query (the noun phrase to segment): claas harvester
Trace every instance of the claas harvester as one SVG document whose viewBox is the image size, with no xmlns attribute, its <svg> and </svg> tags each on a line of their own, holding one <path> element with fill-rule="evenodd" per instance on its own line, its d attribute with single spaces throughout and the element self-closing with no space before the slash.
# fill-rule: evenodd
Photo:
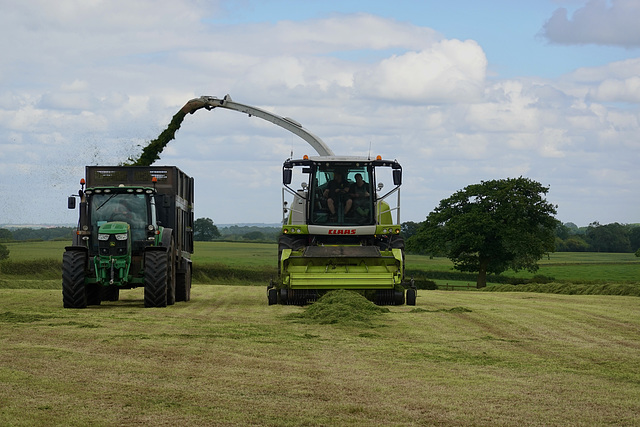
<svg viewBox="0 0 640 427">
<path fill-rule="evenodd" d="M 403 304 L 416 305 L 416 290 L 413 281 L 405 278 L 404 240 L 400 234 L 400 188 L 402 181 L 402 168 L 397 161 L 378 158 L 336 156 L 323 140 L 289 117 L 283 117 L 256 107 L 236 102 L 228 94 L 222 98 L 204 96 L 190 100 L 181 110 L 186 114 L 202 109 L 212 110 L 221 108 L 239 112 L 268 121 L 302 138 L 317 152 L 319 156 L 285 160 L 283 167 L 283 225 L 278 244 L 278 277 L 270 282 L 267 288 L 268 304 L 294 304 L 303 305 L 314 301 L 324 293 L 331 290 L 346 289 L 360 292 L 378 304 L 398 305 Z M 291 187 L 294 177 L 303 181 L 298 190 Z M 383 179 L 394 184 L 389 190 L 384 190 Z"/>
<path fill-rule="evenodd" d="M 81 179 L 81 188 L 77 195 L 69 197 L 68 208 L 75 209 L 79 199 L 79 218 L 77 230 L 71 246 L 66 246 L 63 256 L 62 291 L 64 308 L 84 308 L 88 305 L 98 305 L 103 301 L 118 301 L 120 289 L 144 287 L 144 307 L 164 307 L 179 301 L 190 301 L 193 242 L 193 212 L 194 180 L 175 166 L 86 166 L 86 179 Z"/>
<path fill-rule="evenodd" d="M 412 281 L 405 278 L 404 240 L 400 234 L 400 188 L 402 181 L 402 169 L 399 162 L 380 158 L 328 156 L 306 157 L 286 160 L 283 166 L 283 226 L 278 246 L 278 278 L 270 283 L 267 292 L 269 304 L 288 304 L 303 305 L 314 301 L 329 290 L 346 289 L 358 291 L 378 305 L 416 304 L 416 288 Z M 294 190 L 291 185 L 294 175 L 302 180 L 300 188 Z M 383 179 L 389 179 L 393 184 L 389 190 L 384 189 Z"/>
</svg>

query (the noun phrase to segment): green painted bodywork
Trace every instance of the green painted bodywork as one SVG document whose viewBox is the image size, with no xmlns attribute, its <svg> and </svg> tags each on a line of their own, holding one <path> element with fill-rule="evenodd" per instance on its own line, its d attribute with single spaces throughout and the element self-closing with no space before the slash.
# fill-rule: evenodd
<svg viewBox="0 0 640 427">
<path fill-rule="evenodd" d="M 337 246 L 333 248 L 320 248 L 327 253 L 318 257 L 317 253 L 311 253 L 315 247 L 306 247 L 298 251 L 283 249 L 281 257 L 281 275 L 282 285 L 290 289 L 393 289 L 402 283 L 403 259 L 401 249 L 392 249 L 388 251 L 381 251 L 376 255 L 377 247 Z"/>
<path fill-rule="evenodd" d="M 116 235 L 119 234 L 127 234 L 127 253 L 123 255 L 99 255 L 94 257 L 95 270 L 97 282 L 105 285 L 109 284 L 112 285 L 121 286 L 126 282 L 130 282 L 129 272 L 131 265 L 131 232 L 129 224 L 125 222 L 109 222 L 100 226 L 98 234 Z"/>
</svg>

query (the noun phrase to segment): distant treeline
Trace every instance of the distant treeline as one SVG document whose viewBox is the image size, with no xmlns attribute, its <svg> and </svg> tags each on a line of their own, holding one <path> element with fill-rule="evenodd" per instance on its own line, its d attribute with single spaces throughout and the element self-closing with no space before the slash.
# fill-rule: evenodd
<svg viewBox="0 0 640 427">
<path fill-rule="evenodd" d="M 75 232 L 75 228 L 71 227 L 32 228 L 21 228 L 23 227 L 14 229 L 0 228 L 0 242 L 20 241 L 37 240 L 41 241 L 60 240 L 71 240 Z"/>
<path fill-rule="evenodd" d="M 277 242 L 281 231 L 281 227 L 261 226 L 243 226 L 233 225 L 226 227 L 220 227 L 219 230 L 221 236 L 220 238 L 224 240 L 243 241 L 260 241 Z"/>
<path fill-rule="evenodd" d="M 555 252 L 598 252 L 621 253 L 635 253 L 640 257 L 640 224 L 626 224 L 614 223 L 603 225 L 597 222 L 593 222 L 586 227 L 579 227 L 572 222 L 559 224 L 556 230 Z M 406 222 L 401 224 L 405 240 L 417 232 L 422 223 Z"/>
<path fill-rule="evenodd" d="M 72 227 L 31 228 L 21 228 L 12 229 L 0 228 L 0 242 L 23 241 L 30 241 L 71 240 L 76 229 Z M 261 226 L 240 226 L 234 225 L 232 226 L 219 228 L 219 239 L 237 241 L 261 241 L 276 242 L 281 230 L 279 227 Z"/>
<path fill-rule="evenodd" d="M 640 224 L 626 224 L 614 223 L 603 225 L 597 222 L 593 222 L 586 227 L 578 227 L 572 223 L 560 224 L 556 230 L 556 251 L 561 252 L 600 252 L 621 253 L 638 252 L 640 249 Z"/>
<path fill-rule="evenodd" d="M 626 224 L 614 223 L 603 225 L 597 222 L 593 222 L 586 227 L 579 227 L 573 223 L 569 222 L 558 226 L 556 230 L 556 238 L 555 251 L 560 252 L 587 252 L 640 253 L 640 224 Z M 36 240 L 71 240 L 75 231 L 74 227 L 52 227 L 50 228 L 18 228 L 12 229 L 0 228 L 0 242 Z M 281 231 L 280 227 L 268 226 L 243 226 L 233 225 L 219 228 L 219 239 L 235 241 L 254 241 L 277 242 Z M 416 233 L 422 223 L 410 222 L 405 222 L 401 224 L 403 236 L 407 239 Z"/>
</svg>

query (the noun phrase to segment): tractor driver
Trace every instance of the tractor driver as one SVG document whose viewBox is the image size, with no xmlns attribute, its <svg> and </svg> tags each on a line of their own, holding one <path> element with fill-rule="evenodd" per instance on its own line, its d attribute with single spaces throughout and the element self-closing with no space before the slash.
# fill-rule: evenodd
<svg viewBox="0 0 640 427">
<path fill-rule="evenodd" d="M 323 195 L 327 201 L 327 206 L 330 212 L 332 219 L 335 219 L 336 215 L 336 208 L 338 203 L 345 202 L 345 208 L 344 215 L 346 216 L 350 210 L 353 202 L 349 195 L 349 183 L 345 180 L 342 172 L 337 170 L 334 173 L 334 178 L 328 184 Z"/>
<path fill-rule="evenodd" d="M 131 211 L 123 202 L 115 204 L 111 217 L 111 221 L 121 221 L 129 223 L 133 220 L 133 216 Z"/>
</svg>

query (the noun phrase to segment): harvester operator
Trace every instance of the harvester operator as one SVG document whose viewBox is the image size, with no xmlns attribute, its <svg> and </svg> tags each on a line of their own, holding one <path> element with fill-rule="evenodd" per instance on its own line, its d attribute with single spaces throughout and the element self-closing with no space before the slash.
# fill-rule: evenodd
<svg viewBox="0 0 640 427">
<path fill-rule="evenodd" d="M 349 195 L 349 183 L 345 180 L 341 171 L 335 171 L 334 174 L 333 180 L 329 181 L 323 195 L 327 200 L 327 204 L 332 220 L 335 220 L 337 204 L 344 202 L 345 206 L 344 214 L 346 217 L 352 206 L 353 202 Z"/>
</svg>

